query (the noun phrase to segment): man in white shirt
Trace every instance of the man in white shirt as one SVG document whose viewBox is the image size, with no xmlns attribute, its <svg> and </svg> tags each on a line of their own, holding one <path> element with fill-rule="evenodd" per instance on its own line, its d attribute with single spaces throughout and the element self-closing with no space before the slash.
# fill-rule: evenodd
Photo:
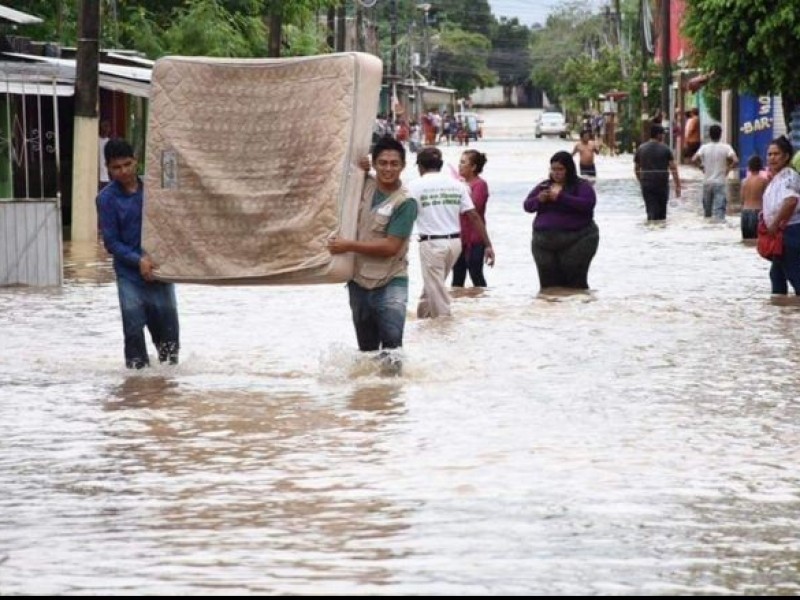
<svg viewBox="0 0 800 600">
<path fill-rule="evenodd" d="M 712 125 L 709 130 L 710 143 L 706 143 L 701 146 L 692 158 L 692 162 L 702 167 L 704 173 L 703 194 L 703 208 L 705 217 L 721 221 L 725 220 L 727 200 L 726 193 L 726 180 L 729 171 L 738 165 L 738 157 L 730 145 L 720 142 L 722 128 L 718 125 Z"/>
<path fill-rule="evenodd" d="M 423 290 L 417 309 L 417 318 L 433 318 L 450 315 L 450 296 L 446 281 L 461 252 L 460 229 L 460 214 L 465 214 L 482 237 L 485 248 L 484 259 L 489 266 L 494 265 L 495 255 L 486 229 L 471 200 L 467 186 L 462 182 L 441 172 L 443 164 L 441 151 L 434 147 L 425 147 L 417 154 L 417 165 L 421 177 L 408 183 L 408 197 L 415 199 L 418 204 L 418 214 L 416 224 L 419 237 L 420 261 L 423 280 Z"/>
<path fill-rule="evenodd" d="M 110 181 L 110 179 L 104 155 L 105 147 L 110 138 L 111 129 L 109 121 L 103 119 L 99 124 L 98 151 L 98 192 L 104 188 Z"/>
</svg>

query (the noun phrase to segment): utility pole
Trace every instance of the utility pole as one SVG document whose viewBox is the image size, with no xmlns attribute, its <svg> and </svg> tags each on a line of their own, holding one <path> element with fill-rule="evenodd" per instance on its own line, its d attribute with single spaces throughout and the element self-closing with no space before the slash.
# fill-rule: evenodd
<svg viewBox="0 0 800 600">
<path fill-rule="evenodd" d="M 74 103 L 74 125 L 71 241 L 97 241 L 97 214 L 95 202 L 98 190 L 98 82 L 100 15 L 99 0 L 82 0 L 80 10 L 76 59 L 76 73 Z"/>
<path fill-rule="evenodd" d="M 430 49 L 429 26 L 429 13 L 431 6 L 428 2 L 421 5 L 423 12 L 423 42 L 424 58 L 422 62 L 422 65 L 425 70 L 426 76 L 428 80 L 432 79 L 430 67 Z"/>
<path fill-rule="evenodd" d="M 670 107 L 671 66 L 670 49 L 670 0 L 661 0 L 661 19 L 662 23 L 661 32 L 662 43 L 661 47 L 662 51 L 662 76 L 661 107 L 662 115 L 669 120 L 671 112 Z"/>
<path fill-rule="evenodd" d="M 391 46 L 390 63 L 390 76 L 391 88 L 390 109 L 392 124 L 395 120 L 395 112 L 394 99 L 396 96 L 397 72 L 397 0 L 390 0 L 390 42 Z"/>
<path fill-rule="evenodd" d="M 336 9 L 332 6 L 328 8 L 326 21 L 327 23 L 327 30 L 326 41 L 328 46 L 331 50 L 335 50 L 335 31 Z"/>
<path fill-rule="evenodd" d="M 355 29 L 356 51 L 363 52 L 365 45 L 362 33 L 363 27 L 363 8 L 360 1 L 356 0 Z"/>
<path fill-rule="evenodd" d="M 615 16 L 614 23 L 615 32 L 620 58 L 621 75 L 626 81 L 628 78 L 628 70 L 626 58 L 626 54 L 627 50 L 624 46 L 622 38 L 621 21 L 621 11 L 620 0 L 615 0 L 614 3 Z"/>
<path fill-rule="evenodd" d="M 336 52 L 344 52 L 346 43 L 346 8 L 344 2 L 337 8 L 336 29 Z"/>
<path fill-rule="evenodd" d="M 281 4 L 273 4 L 270 9 L 269 20 L 268 57 L 275 58 L 280 57 L 281 51 L 283 17 Z"/>
</svg>

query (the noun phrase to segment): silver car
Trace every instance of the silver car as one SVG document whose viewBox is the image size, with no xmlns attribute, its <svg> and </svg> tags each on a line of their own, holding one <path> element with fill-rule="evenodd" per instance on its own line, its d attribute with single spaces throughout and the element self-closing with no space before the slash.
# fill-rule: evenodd
<svg viewBox="0 0 800 600">
<path fill-rule="evenodd" d="M 565 118 L 562 113 L 554 111 L 544 111 L 539 116 L 535 124 L 535 137 L 540 139 L 543 135 L 550 136 L 558 136 L 565 140 L 568 135 L 568 130 Z"/>
</svg>

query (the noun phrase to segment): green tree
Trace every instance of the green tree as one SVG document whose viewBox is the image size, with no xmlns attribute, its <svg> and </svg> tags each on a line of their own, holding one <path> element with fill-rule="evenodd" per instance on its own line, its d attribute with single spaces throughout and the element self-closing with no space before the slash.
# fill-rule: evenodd
<svg viewBox="0 0 800 600">
<path fill-rule="evenodd" d="M 344 0 L 99 0 L 102 14 L 101 48 L 117 47 L 137 50 L 153 58 L 169 53 L 221 56 L 265 56 L 267 47 L 266 38 L 271 15 L 279 13 L 281 27 L 287 27 L 283 38 L 286 45 L 297 43 L 302 51 L 319 48 L 313 28 L 315 13 L 339 4 Z M 25 34 L 36 39 L 56 41 L 65 45 L 75 45 L 79 3 L 75 0 L 18 0 L 14 7 L 43 18 L 44 24 L 26 27 Z M 299 50 L 288 47 L 286 53 L 295 55 Z"/>
<path fill-rule="evenodd" d="M 599 95 L 614 90 L 623 90 L 627 88 L 627 83 L 622 77 L 619 58 L 619 48 L 606 47 L 599 50 L 595 58 L 585 54 L 569 58 L 563 66 L 560 79 L 556 84 L 555 88 L 560 98 L 564 99 L 565 108 L 574 113 L 579 113 L 590 107 L 592 102 L 597 99 Z"/>
<path fill-rule="evenodd" d="M 496 21 L 491 10 L 488 0 L 438 0 L 431 3 L 436 12 L 437 20 L 441 26 L 457 28 L 470 33 L 478 33 L 491 40 Z"/>
<path fill-rule="evenodd" d="M 35 25 L 25 25 L 18 33 L 38 40 L 45 40 L 66 45 L 75 45 L 77 36 L 77 19 L 78 3 L 73 0 L 17 0 L 14 4 L 13 8 L 43 19 L 43 23 Z"/>
<path fill-rule="evenodd" d="M 693 57 L 699 67 L 711 72 L 723 87 L 734 88 L 756 94 L 781 93 L 791 106 L 800 99 L 800 79 L 797 75 L 797 46 L 800 39 L 800 2 L 777 2 L 770 0 L 694 0 L 687 5 L 683 32 L 691 42 Z"/>
<path fill-rule="evenodd" d="M 585 3 L 571 2 L 549 16 L 544 27 L 532 31 L 531 57 L 532 65 L 531 80 L 553 99 L 558 97 L 563 68 L 569 59 L 577 59 L 583 55 L 594 59 L 598 54 L 601 46 L 604 42 L 604 22 L 601 16 L 592 13 Z"/>
<path fill-rule="evenodd" d="M 532 66 L 531 53 L 529 47 L 531 37 L 529 28 L 519 23 L 518 19 L 514 18 L 509 20 L 503 17 L 496 27 L 492 39 L 492 48 L 488 65 L 497 75 L 498 80 L 504 89 L 504 97 L 507 105 L 510 105 L 512 88 L 517 85 L 523 84 L 530 80 Z"/>
<path fill-rule="evenodd" d="M 488 61 L 491 48 L 491 42 L 481 34 L 469 33 L 459 29 L 447 29 L 439 35 L 438 45 L 432 61 L 432 74 L 437 84 L 455 88 L 461 96 L 468 96 L 476 87 L 484 87 L 495 83 L 495 75 L 488 67 Z"/>
<path fill-rule="evenodd" d="M 197 0 L 185 8 L 178 11 L 169 29 L 164 32 L 163 39 L 164 47 L 170 54 L 199 55 L 223 57 L 245 57 L 265 55 L 265 29 L 262 20 L 256 16 L 228 11 L 219 0 Z"/>
</svg>

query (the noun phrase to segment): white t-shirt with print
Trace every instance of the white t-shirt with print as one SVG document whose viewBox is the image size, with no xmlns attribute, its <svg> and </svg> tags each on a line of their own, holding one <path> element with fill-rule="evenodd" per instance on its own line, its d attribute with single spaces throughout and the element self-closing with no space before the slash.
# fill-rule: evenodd
<svg viewBox="0 0 800 600">
<path fill-rule="evenodd" d="M 427 172 L 419 178 L 412 181 L 407 185 L 408 197 L 415 199 L 418 205 L 418 214 L 416 223 L 417 233 L 425 235 L 446 235 L 460 232 L 460 213 L 475 209 L 467 185 L 441 172 Z"/>
<path fill-rule="evenodd" d="M 765 222 L 769 227 L 777 217 L 783 204 L 784 200 L 790 197 L 800 197 L 800 174 L 791 167 L 785 167 L 772 178 L 765 191 L 763 197 L 763 214 Z M 788 220 L 788 225 L 800 224 L 800 202 L 799 202 L 792 217 Z"/>
</svg>

